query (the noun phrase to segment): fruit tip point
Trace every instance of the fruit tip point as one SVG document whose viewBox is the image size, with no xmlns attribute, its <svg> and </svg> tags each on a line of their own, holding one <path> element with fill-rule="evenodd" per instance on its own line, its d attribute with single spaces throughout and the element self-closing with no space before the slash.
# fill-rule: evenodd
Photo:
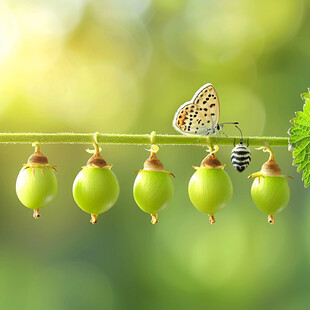
<svg viewBox="0 0 310 310">
<path fill-rule="evenodd" d="M 39 210 L 38 209 L 34 209 L 33 213 L 33 217 L 34 219 L 38 219 L 40 217 Z"/>
<path fill-rule="evenodd" d="M 214 215 L 209 215 L 209 218 L 210 224 L 214 224 L 215 223 L 215 219 Z"/>
<path fill-rule="evenodd" d="M 273 215 L 268 215 L 268 221 L 270 224 L 274 224 L 275 222 Z"/>
<path fill-rule="evenodd" d="M 158 214 L 151 214 L 152 220 L 151 218 L 151 223 L 154 224 L 158 223 Z"/>
<path fill-rule="evenodd" d="M 91 213 L 91 218 L 90 222 L 93 224 L 96 224 L 97 222 L 98 215 L 92 214 Z"/>
</svg>

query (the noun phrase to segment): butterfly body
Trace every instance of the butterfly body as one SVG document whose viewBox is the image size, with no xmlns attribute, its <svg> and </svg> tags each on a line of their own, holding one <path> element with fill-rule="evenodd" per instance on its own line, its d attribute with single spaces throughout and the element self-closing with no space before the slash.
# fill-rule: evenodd
<svg viewBox="0 0 310 310">
<path fill-rule="evenodd" d="M 186 135 L 210 135 L 214 134 L 218 132 L 223 128 L 223 124 L 218 124 L 220 111 L 220 106 L 217 92 L 212 84 L 208 83 L 200 88 L 194 95 L 191 101 L 184 103 L 177 111 L 174 118 L 173 123 L 173 127 L 178 131 Z"/>
</svg>

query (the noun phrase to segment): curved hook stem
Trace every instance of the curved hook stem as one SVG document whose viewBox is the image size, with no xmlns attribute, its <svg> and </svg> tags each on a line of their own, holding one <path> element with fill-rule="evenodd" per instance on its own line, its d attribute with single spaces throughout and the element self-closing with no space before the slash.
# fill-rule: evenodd
<svg viewBox="0 0 310 310">
<path fill-rule="evenodd" d="M 36 142 L 32 143 L 32 146 L 35 147 L 35 153 L 40 153 L 40 143 L 39 142 Z"/>
<path fill-rule="evenodd" d="M 150 151 L 154 154 L 158 152 L 159 151 L 159 147 L 158 146 L 154 144 L 155 145 L 152 145 L 150 150 L 148 151 Z"/>
<path fill-rule="evenodd" d="M 94 141 L 93 142 L 94 150 L 86 149 L 87 152 L 91 154 L 99 154 L 101 152 L 101 148 L 99 146 L 98 142 L 98 138 L 99 132 L 95 132 L 93 136 Z"/>
<path fill-rule="evenodd" d="M 100 153 L 100 148 L 98 144 L 98 138 L 99 132 L 95 132 L 94 135 L 94 141 L 93 146 L 94 144 L 95 152 L 96 154 Z"/>
<path fill-rule="evenodd" d="M 214 148 L 214 150 L 208 150 L 210 151 L 210 155 L 212 155 L 219 151 L 219 149 L 218 145 L 215 145 Z"/>
<path fill-rule="evenodd" d="M 213 145 L 211 140 L 209 136 L 207 136 L 207 142 L 208 150 L 207 151 L 211 153 L 213 150 Z"/>
<path fill-rule="evenodd" d="M 208 148 L 207 152 L 211 153 L 209 154 L 211 155 L 216 154 L 214 153 L 218 152 L 219 148 L 218 145 L 215 145 L 213 146 L 211 139 L 208 135 L 207 137 L 207 144 Z"/>
<path fill-rule="evenodd" d="M 270 146 L 267 142 L 264 142 L 265 146 L 257 148 L 255 149 L 259 150 L 263 150 L 263 152 L 269 152 L 270 156 L 269 157 L 269 161 L 274 161 L 274 153 Z"/>
<path fill-rule="evenodd" d="M 153 154 L 157 153 L 159 151 L 159 147 L 155 144 L 155 138 L 156 132 L 154 131 L 152 131 L 150 135 L 151 145 L 152 143 L 151 148 L 152 149 L 146 149 L 146 150 L 151 152 Z"/>
<path fill-rule="evenodd" d="M 150 135 L 151 144 L 155 144 L 155 140 L 156 132 L 154 131 L 152 131 Z"/>
</svg>

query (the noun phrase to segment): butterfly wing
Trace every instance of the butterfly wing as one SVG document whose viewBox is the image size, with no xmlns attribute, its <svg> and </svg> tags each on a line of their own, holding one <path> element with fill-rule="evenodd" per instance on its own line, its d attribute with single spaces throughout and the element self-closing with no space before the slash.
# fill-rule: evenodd
<svg viewBox="0 0 310 310">
<path fill-rule="evenodd" d="M 174 118 L 173 123 L 174 128 L 183 134 L 204 134 L 208 133 L 208 131 L 213 129 L 218 123 L 220 110 L 219 102 L 217 92 L 212 84 L 208 83 L 201 87 L 195 94 L 190 102 L 186 102 L 180 107 L 176 113 Z"/>
</svg>

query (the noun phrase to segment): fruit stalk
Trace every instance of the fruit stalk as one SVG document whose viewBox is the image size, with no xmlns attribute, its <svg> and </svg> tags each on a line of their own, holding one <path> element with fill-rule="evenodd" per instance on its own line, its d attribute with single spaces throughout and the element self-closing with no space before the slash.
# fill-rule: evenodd
<svg viewBox="0 0 310 310">
<path fill-rule="evenodd" d="M 32 143 L 33 141 L 37 141 L 42 144 L 89 144 L 93 143 L 93 133 L 0 133 L 0 143 L 14 144 L 19 143 Z M 105 144 L 137 145 L 150 145 L 150 134 L 108 134 L 100 133 L 98 136 L 98 143 Z M 156 134 L 156 144 L 161 145 L 187 145 L 204 146 L 209 144 L 207 137 L 201 137 L 199 141 L 197 141 L 197 136 L 165 135 Z M 249 139 L 249 144 L 252 146 L 263 146 L 265 142 L 272 146 L 288 146 L 288 137 L 279 137 L 265 136 L 261 137 L 255 136 L 243 136 L 244 140 Z M 210 138 L 210 140 L 218 145 L 233 145 L 235 139 L 239 139 L 238 135 L 237 136 L 224 137 Z"/>
</svg>

